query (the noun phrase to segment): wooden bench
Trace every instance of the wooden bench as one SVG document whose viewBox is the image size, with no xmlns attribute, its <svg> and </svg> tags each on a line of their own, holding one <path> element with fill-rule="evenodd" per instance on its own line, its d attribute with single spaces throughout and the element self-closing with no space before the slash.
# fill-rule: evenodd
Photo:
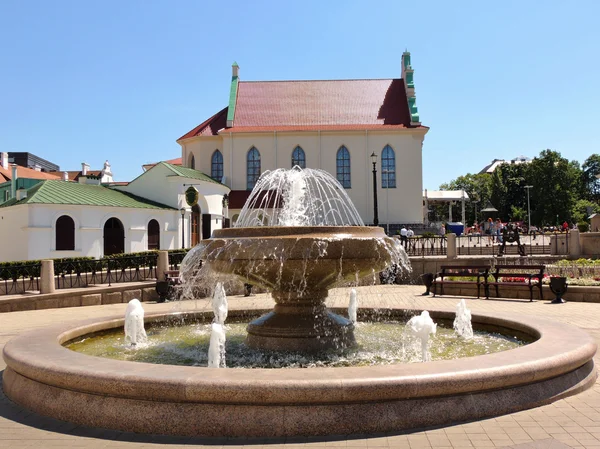
<svg viewBox="0 0 600 449">
<path fill-rule="evenodd" d="M 539 289 L 539 299 L 543 300 L 542 281 L 544 275 L 545 265 L 496 265 L 492 273 L 493 281 L 487 283 L 487 287 L 488 291 L 485 296 L 489 297 L 489 286 L 495 286 L 496 297 L 500 297 L 499 290 L 499 286 L 506 287 L 517 287 L 528 286 L 530 293 L 530 301 L 533 301 L 533 288 L 536 287 Z M 515 278 L 514 282 L 510 281 L 501 282 L 500 278 Z"/>
<path fill-rule="evenodd" d="M 447 266 L 441 266 L 441 271 L 437 273 L 432 285 L 434 296 L 436 295 L 438 284 L 440 287 L 440 296 L 444 295 L 444 285 L 477 285 L 477 297 L 480 298 L 481 288 L 483 285 L 486 298 L 488 297 L 487 278 L 490 266 L 484 265 L 472 265 L 464 266 L 451 265 Z M 449 277 L 456 278 L 471 278 L 476 277 L 476 280 L 466 280 L 444 279 Z"/>
</svg>

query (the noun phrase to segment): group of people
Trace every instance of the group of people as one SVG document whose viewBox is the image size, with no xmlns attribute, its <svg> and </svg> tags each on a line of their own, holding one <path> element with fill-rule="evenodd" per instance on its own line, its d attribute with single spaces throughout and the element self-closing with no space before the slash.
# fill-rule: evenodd
<svg viewBox="0 0 600 449">
<path fill-rule="evenodd" d="M 400 236 L 401 244 L 406 247 L 408 246 L 409 241 L 409 237 L 413 237 L 414 236 L 414 232 L 411 228 L 407 228 L 403 225 L 400 231 Z"/>
</svg>

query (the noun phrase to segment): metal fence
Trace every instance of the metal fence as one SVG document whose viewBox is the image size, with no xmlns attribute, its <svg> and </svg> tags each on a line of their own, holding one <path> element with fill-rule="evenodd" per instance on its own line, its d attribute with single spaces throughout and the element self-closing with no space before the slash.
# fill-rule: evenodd
<svg viewBox="0 0 600 449">
<path fill-rule="evenodd" d="M 4 267 L 0 268 L 0 295 L 22 294 L 27 291 L 38 291 L 40 282 L 39 278 L 41 267 L 41 262 L 29 263 L 21 265 L 12 265 L 8 267 Z"/>
<path fill-rule="evenodd" d="M 156 279 L 157 254 L 146 254 L 142 255 L 137 255 L 125 256 L 113 259 L 107 259 L 83 261 L 66 261 L 55 263 L 54 267 L 55 273 L 55 288 L 60 289 L 75 288 L 98 284 L 108 284 L 128 282 L 137 282 L 152 279 Z"/>
<path fill-rule="evenodd" d="M 418 236 L 409 238 L 406 241 L 402 243 L 409 256 L 417 256 L 421 257 L 430 256 L 442 256 L 447 254 L 447 238 L 444 236 L 432 236 L 428 237 Z"/>
</svg>

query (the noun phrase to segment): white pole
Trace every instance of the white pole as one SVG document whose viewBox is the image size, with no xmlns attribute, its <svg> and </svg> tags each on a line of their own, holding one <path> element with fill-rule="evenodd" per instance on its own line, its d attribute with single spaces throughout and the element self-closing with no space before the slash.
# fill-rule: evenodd
<svg viewBox="0 0 600 449">
<path fill-rule="evenodd" d="M 534 187 L 531 185 L 527 185 L 523 187 L 527 190 L 528 209 L 528 234 L 530 231 L 531 226 L 530 213 L 530 188 Z"/>
</svg>

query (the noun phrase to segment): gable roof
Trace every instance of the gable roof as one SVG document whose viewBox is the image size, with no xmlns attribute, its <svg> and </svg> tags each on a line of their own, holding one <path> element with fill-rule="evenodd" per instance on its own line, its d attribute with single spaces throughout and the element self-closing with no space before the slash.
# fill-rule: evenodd
<svg viewBox="0 0 600 449">
<path fill-rule="evenodd" d="M 115 207 L 175 210 L 172 207 L 124 192 L 97 185 L 85 184 L 55 180 L 45 180 L 27 190 L 27 197 L 20 200 L 12 199 L 0 205 L 0 208 L 16 205 L 25 204 L 49 204 Z"/>
<path fill-rule="evenodd" d="M 214 115 L 190 131 L 179 138 L 178 141 L 184 139 L 197 136 L 204 135 L 202 136 L 218 135 L 218 131 L 226 127 L 226 121 L 227 117 L 228 107 L 226 107 Z"/>
<path fill-rule="evenodd" d="M 78 181 L 81 176 L 83 176 L 83 172 L 81 170 L 79 171 L 67 171 L 68 175 L 68 179 L 71 181 Z M 101 178 L 102 176 L 102 170 L 88 170 L 86 176 L 91 177 L 97 178 Z"/>
<path fill-rule="evenodd" d="M 61 179 L 61 176 L 57 174 L 39 171 L 30 168 L 17 165 L 17 178 L 38 179 Z M 0 165 L 0 182 L 4 177 L 4 180 L 8 181 L 12 180 L 12 168 L 5 169 Z"/>
<path fill-rule="evenodd" d="M 165 162 L 161 162 L 156 165 L 163 165 L 173 172 L 173 175 L 168 176 L 179 176 L 199 180 L 218 184 L 225 185 L 215 180 L 209 176 L 200 171 L 186 167 L 180 166 L 176 166 Z"/>
<path fill-rule="evenodd" d="M 161 161 L 174 165 L 182 165 L 182 159 L 180 156 L 179 158 L 169 159 L 171 160 Z M 142 165 L 142 168 L 146 171 L 154 166 L 159 162 L 152 162 L 154 163 L 150 163 Z"/>
<path fill-rule="evenodd" d="M 234 128 L 255 127 L 268 127 L 272 128 L 295 126 L 313 127 L 357 125 L 399 125 L 403 127 L 410 127 L 410 117 L 404 81 L 400 79 L 368 79 L 362 80 L 275 81 L 239 82 L 234 121 Z"/>
</svg>

